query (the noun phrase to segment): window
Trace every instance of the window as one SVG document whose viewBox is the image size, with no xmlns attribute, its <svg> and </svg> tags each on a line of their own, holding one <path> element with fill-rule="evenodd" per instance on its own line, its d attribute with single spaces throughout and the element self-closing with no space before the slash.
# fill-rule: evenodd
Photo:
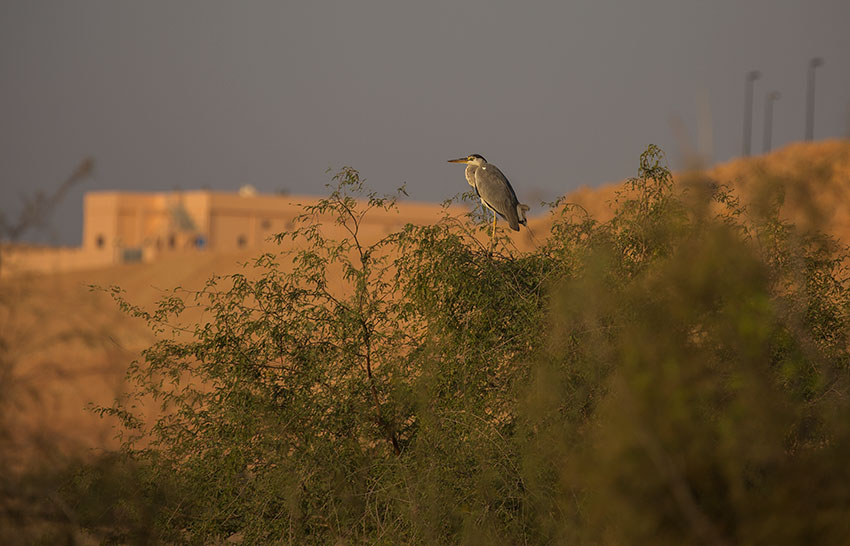
<svg viewBox="0 0 850 546">
<path fill-rule="evenodd" d="M 104 247 L 105 241 L 104 236 L 99 234 L 96 238 L 95 241 L 96 247 L 100 249 Z"/>
<path fill-rule="evenodd" d="M 128 263 L 135 263 L 143 261 L 143 252 L 141 248 L 126 248 L 122 249 L 122 253 L 121 257 L 123 262 Z"/>
<path fill-rule="evenodd" d="M 242 248 L 246 246 L 247 240 L 245 236 L 246 235 L 240 235 L 237 240 L 237 244 L 239 248 Z"/>
</svg>

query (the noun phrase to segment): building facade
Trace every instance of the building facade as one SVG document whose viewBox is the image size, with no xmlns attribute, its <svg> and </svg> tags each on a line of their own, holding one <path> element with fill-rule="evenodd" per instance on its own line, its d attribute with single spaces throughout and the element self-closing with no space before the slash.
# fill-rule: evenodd
<svg viewBox="0 0 850 546">
<path fill-rule="evenodd" d="M 76 248 L 34 247 L 16 247 L 3 250 L 1 274 L 6 275 L 22 272 L 54 272 L 102 267 L 120 263 L 145 262 L 176 253 L 205 252 L 229 252 L 272 247 L 274 234 L 292 229 L 295 225 L 295 218 L 304 213 L 303 206 L 317 204 L 318 198 L 309 196 L 273 195 L 258 194 L 250 188 L 243 188 L 238 194 L 200 190 L 196 191 L 141 193 L 110 191 L 85 193 L 82 244 Z M 442 209 L 434 204 L 399 202 L 397 210 L 375 209 L 365 217 L 359 234 L 365 241 L 372 241 L 401 228 L 407 223 L 427 224 L 439 221 Z M 341 237 L 347 234 L 329 218 L 324 218 L 322 227 L 331 236 Z M 456 214 L 465 212 L 464 207 L 453 207 L 451 213 Z"/>
</svg>

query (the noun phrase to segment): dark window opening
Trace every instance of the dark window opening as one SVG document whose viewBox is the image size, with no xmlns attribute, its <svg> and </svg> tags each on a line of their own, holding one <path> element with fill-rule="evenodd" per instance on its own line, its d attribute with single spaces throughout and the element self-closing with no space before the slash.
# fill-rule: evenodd
<svg viewBox="0 0 850 546">
<path fill-rule="evenodd" d="M 245 236 L 244 235 L 240 235 L 237 240 L 237 246 L 241 248 L 245 246 L 247 242 L 247 240 Z"/>
<path fill-rule="evenodd" d="M 143 258 L 143 253 L 141 248 L 127 248 L 122 250 L 122 261 L 126 263 L 132 263 L 141 262 Z"/>
<path fill-rule="evenodd" d="M 97 248 L 103 248 L 105 241 L 103 235 L 97 235 L 95 242 Z"/>
</svg>

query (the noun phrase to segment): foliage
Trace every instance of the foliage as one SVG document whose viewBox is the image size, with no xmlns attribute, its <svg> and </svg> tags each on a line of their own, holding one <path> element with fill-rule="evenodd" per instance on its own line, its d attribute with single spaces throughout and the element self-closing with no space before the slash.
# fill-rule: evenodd
<svg viewBox="0 0 850 546">
<path fill-rule="evenodd" d="M 656 146 L 641 156 L 639 172 L 616 201 L 614 219 L 600 224 L 566 202 L 553 206 L 551 237 L 534 252 L 518 252 L 503 235 L 489 251 L 465 222 L 447 217 L 433 226 L 408 226 L 375 242 L 362 238 L 363 219 L 375 209 L 392 209 L 396 199 L 366 192 L 356 170 L 342 169 L 329 196 L 306 208 L 294 231 L 277 236 L 293 240 L 295 252 L 261 255 L 240 274 L 211 278 L 203 290 L 188 294 L 178 288 L 153 311 L 134 307 L 117 288 L 113 294 L 126 312 L 146 319 L 160 338 L 128 372 L 137 389 L 101 413 L 119 418 L 127 431 L 122 455 L 150 509 L 134 521 L 151 531 L 143 540 L 195 543 L 504 543 L 654 544 L 837 543 L 848 534 L 850 430 L 848 426 L 848 289 L 842 267 L 845 257 L 831 240 L 784 223 L 775 194 L 764 206 L 742 207 L 728 189 L 697 179 L 677 190 Z M 327 221 L 343 226 L 348 236 L 336 241 L 326 235 Z M 201 308 L 201 321 L 185 319 L 187 308 Z M 70 504 L 84 496 L 82 487 L 67 492 Z M 92 469 L 85 483 L 99 483 Z"/>
</svg>

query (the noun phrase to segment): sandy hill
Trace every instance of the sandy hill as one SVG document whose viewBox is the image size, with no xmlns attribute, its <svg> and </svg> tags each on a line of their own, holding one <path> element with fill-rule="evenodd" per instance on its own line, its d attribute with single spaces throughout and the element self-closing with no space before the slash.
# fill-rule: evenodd
<svg viewBox="0 0 850 546">
<path fill-rule="evenodd" d="M 679 185 L 684 179 L 698 176 L 734 188 L 744 204 L 757 200 L 766 183 L 771 186 L 781 188 L 785 196 L 783 212 L 788 219 L 797 223 L 817 222 L 817 227 L 850 245 L 850 141 L 837 139 L 813 143 L 795 143 L 766 155 L 737 159 L 711 168 L 699 173 L 687 172 L 674 174 L 674 178 Z M 567 201 L 582 205 L 594 217 L 605 221 L 612 216 L 611 205 L 624 183 L 618 182 L 595 188 L 583 187 L 567 196 Z"/>
<path fill-rule="evenodd" d="M 4 281 L 0 320 L 8 346 L 9 371 L 3 380 L 15 395 L 6 399 L 6 418 L 21 424 L 12 440 L 29 446 L 41 440 L 61 443 L 69 449 L 116 445 L 108 424 L 84 409 L 89 403 L 108 404 L 122 390 L 125 366 L 153 339 L 140 321 L 124 316 L 105 294 L 91 291 L 89 285 L 107 286 L 117 284 L 125 289 L 130 300 L 150 307 L 169 287 L 200 288 L 211 274 L 234 272 L 257 251 L 236 254 L 197 253 L 149 263 L 125 265 L 91 271 L 18 278 Z M 711 168 L 705 173 L 710 179 L 737 187 L 745 198 L 753 197 L 757 180 L 771 179 L 785 189 L 788 215 L 794 217 L 815 210 L 825 229 L 850 244 L 850 141 L 831 141 L 794 144 L 766 156 L 741 159 Z M 566 197 L 602 220 L 610 216 L 610 206 L 622 182 L 596 189 L 582 188 Z M 545 238 L 550 221 L 548 213 L 529 220 L 538 241 Z M 529 248 L 534 242 L 523 233 L 514 238 L 519 248 Z M 434 204 L 434 219 L 440 218 L 438 206 Z"/>
</svg>

